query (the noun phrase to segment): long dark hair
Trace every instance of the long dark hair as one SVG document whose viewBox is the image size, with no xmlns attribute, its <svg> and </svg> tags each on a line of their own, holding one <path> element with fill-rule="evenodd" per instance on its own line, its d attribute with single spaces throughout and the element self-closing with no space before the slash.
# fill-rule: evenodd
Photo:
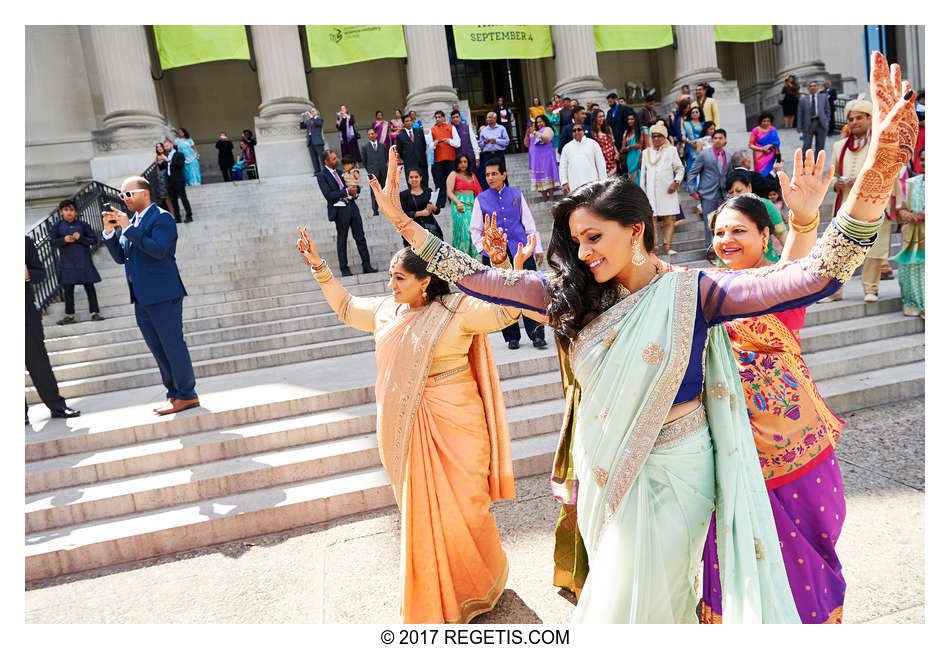
<svg viewBox="0 0 950 649">
<path fill-rule="evenodd" d="M 585 207 L 602 218 L 628 226 L 643 223 L 643 244 L 646 251 L 654 248 L 653 212 L 647 196 L 641 188 L 627 177 L 616 177 L 607 180 L 587 183 L 556 203 L 553 209 L 554 221 L 551 241 L 547 251 L 547 261 L 556 274 L 552 283 L 551 301 L 548 311 L 550 322 L 559 338 L 566 342 L 572 340 L 593 315 L 600 313 L 601 299 L 609 284 L 596 282 L 588 265 L 578 259 L 579 245 L 571 239 L 569 218 L 576 209 Z"/>
<path fill-rule="evenodd" d="M 768 229 L 771 237 L 773 225 L 764 201 L 756 195 L 747 193 L 734 196 L 719 206 L 710 217 L 710 230 L 715 231 L 717 217 L 723 209 L 730 208 L 739 212 L 751 220 L 760 233 Z"/>
<path fill-rule="evenodd" d="M 451 293 L 451 288 L 447 281 L 427 271 L 427 262 L 413 252 L 411 247 L 405 247 L 396 252 L 392 259 L 392 263 L 399 262 L 405 270 L 419 280 L 431 279 L 425 290 L 429 300 L 433 301 L 437 298 L 443 307 L 447 308 L 443 298 Z"/>
<path fill-rule="evenodd" d="M 460 173 L 459 167 L 459 163 L 462 158 L 465 158 L 467 162 L 467 167 L 466 172 L 470 175 L 474 175 L 475 171 L 472 159 L 470 155 L 464 152 L 461 152 L 457 154 L 454 165 L 454 172 Z"/>
</svg>

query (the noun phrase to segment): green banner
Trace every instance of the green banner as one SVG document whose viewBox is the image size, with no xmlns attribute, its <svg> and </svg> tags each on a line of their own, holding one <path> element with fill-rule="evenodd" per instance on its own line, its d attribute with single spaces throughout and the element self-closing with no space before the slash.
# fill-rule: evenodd
<svg viewBox="0 0 950 649">
<path fill-rule="evenodd" d="M 673 44 L 673 31 L 671 25 L 596 25 L 593 27 L 595 46 L 595 51 L 599 52 L 633 50 L 657 49 Z"/>
<path fill-rule="evenodd" d="M 154 25 L 153 29 L 161 66 L 165 70 L 211 61 L 240 59 L 248 60 L 250 56 L 244 25 L 231 26 L 225 25 Z"/>
<path fill-rule="evenodd" d="M 457 58 L 481 60 L 494 59 L 533 59 L 553 56 L 553 47 L 549 25 L 454 25 L 453 30 Z"/>
<path fill-rule="evenodd" d="M 772 25 L 714 25 L 715 40 L 719 42 L 757 42 L 771 39 L 773 35 Z"/>
<path fill-rule="evenodd" d="M 407 57 L 403 27 L 399 25 L 306 25 L 308 48 L 311 66 L 315 68 L 331 67 L 384 58 L 403 58 Z"/>
</svg>

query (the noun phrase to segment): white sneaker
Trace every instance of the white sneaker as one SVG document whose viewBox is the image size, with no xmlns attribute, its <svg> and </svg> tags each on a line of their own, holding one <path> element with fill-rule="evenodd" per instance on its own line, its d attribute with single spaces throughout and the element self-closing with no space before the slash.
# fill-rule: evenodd
<svg viewBox="0 0 950 649">
<path fill-rule="evenodd" d="M 670 256 L 674 255 L 678 254 L 676 253 L 678 252 L 673 249 L 668 250 L 665 254 Z"/>
<path fill-rule="evenodd" d="M 868 303 L 877 302 L 880 300 L 876 294 L 866 294 L 864 297 L 864 301 Z"/>
</svg>

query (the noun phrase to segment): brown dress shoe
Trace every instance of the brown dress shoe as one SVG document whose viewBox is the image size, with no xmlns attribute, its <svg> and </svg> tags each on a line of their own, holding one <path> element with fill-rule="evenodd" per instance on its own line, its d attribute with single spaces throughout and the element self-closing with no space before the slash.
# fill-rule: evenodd
<svg viewBox="0 0 950 649">
<path fill-rule="evenodd" d="M 161 415 L 173 414 L 181 411 L 200 406 L 198 398 L 187 400 L 172 398 L 171 400 L 171 407 L 166 409 L 156 411 L 156 414 Z"/>
<path fill-rule="evenodd" d="M 153 408 L 153 412 L 157 413 L 160 411 L 173 407 L 174 403 L 174 399 L 169 397 L 164 404 Z"/>
</svg>

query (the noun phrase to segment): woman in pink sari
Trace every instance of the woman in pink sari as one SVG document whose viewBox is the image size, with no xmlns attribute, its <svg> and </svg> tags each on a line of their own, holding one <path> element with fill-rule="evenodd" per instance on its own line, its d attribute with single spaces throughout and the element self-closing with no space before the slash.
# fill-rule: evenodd
<svg viewBox="0 0 950 649">
<path fill-rule="evenodd" d="M 772 117 L 770 113 L 764 112 L 759 117 L 759 126 L 755 127 L 750 134 L 749 147 L 753 152 L 755 171 L 764 177 L 769 175 L 776 160 L 776 154 L 780 153 L 781 142 L 776 128 L 772 126 Z"/>
<path fill-rule="evenodd" d="M 372 126 L 376 132 L 377 136 L 377 142 L 382 143 L 384 146 L 387 142 L 386 138 L 388 134 L 390 125 L 388 121 L 384 119 L 383 111 L 377 109 Z"/>
<path fill-rule="evenodd" d="M 498 373 L 486 334 L 517 322 L 521 309 L 494 305 L 459 294 L 451 294 L 448 282 L 426 272 L 426 262 L 406 248 L 396 253 L 389 268 L 391 296 L 353 297 L 333 276 L 304 229 L 299 228 L 298 249 L 308 263 L 327 300 L 343 323 L 374 334 L 378 376 L 376 385 L 377 431 L 380 457 L 387 472 L 401 516 L 401 616 L 404 623 L 464 623 L 494 607 L 506 584 L 509 566 L 489 503 L 515 496 L 509 432 Z"/>
<path fill-rule="evenodd" d="M 389 123 L 389 145 L 391 146 L 395 145 L 398 134 L 403 128 L 403 114 L 401 110 L 397 108 L 394 112 L 394 118 Z M 382 142 L 379 138 L 378 141 Z"/>
</svg>

